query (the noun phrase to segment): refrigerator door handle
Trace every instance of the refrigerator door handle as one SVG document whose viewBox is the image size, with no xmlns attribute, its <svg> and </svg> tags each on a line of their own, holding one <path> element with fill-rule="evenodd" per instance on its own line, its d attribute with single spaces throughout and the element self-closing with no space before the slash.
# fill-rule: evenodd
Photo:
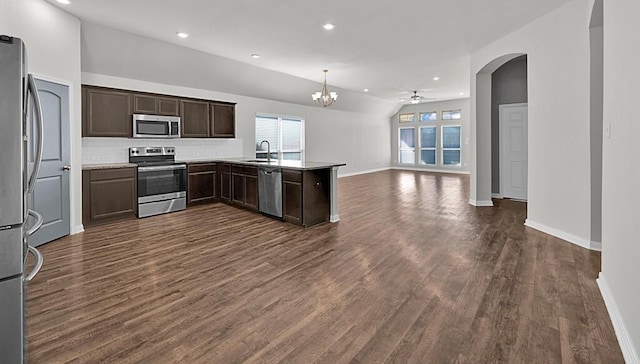
<svg viewBox="0 0 640 364">
<path fill-rule="evenodd" d="M 33 254 L 35 255 L 36 261 L 35 265 L 33 269 L 27 276 L 25 279 L 28 283 L 30 281 L 37 275 L 41 268 L 43 264 L 43 257 L 41 253 L 35 248 L 29 245 L 28 250 Z"/>
<path fill-rule="evenodd" d="M 33 210 L 28 210 L 28 214 L 33 217 L 34 217 L 36 221 L 34 225 L 29 229 L 26 231 L 27 236 L 30 236 L 37 231 L 41 227 L 43 223 L 43 219 L 42 215 Z"/>
<path fill-rule="evenodd" d="M 33 171 L 28 183 L 28 191 L 30 194 L 34 190 L 40 168 L 43 149 L 43 116 L 39 96 L 33 75 L 29 74 L 28 77 L 28 90 L 34 101 L 35 112 L 37 120 L 36 124 L 38 136 L 37 149 L 35 158 Z"/>
</svg>

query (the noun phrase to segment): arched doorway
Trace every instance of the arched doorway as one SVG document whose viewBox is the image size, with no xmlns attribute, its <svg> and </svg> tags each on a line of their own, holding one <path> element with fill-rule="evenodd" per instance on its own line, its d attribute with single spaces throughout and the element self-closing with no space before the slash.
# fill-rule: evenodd
<svg viewBox="0 0 640 364">
<path fill-rule="evenodd" d="M 492 74 L 507 62 L 526 55 L 525 53 L 511 53 L 496 58 L 484 66 L 475 76 L 475 89 L 471 90 L 475 93 L 475 97 L 472 97 L 472 110 L 475 110 L 475 119 L 471 126 L 472 133 L 476 137 L 472 139 L 472 148 L 474 152 L 472 154 L 470 196 L 470 204 L 476 206 L 493 206 L 492 197 Z"/>
</svg>

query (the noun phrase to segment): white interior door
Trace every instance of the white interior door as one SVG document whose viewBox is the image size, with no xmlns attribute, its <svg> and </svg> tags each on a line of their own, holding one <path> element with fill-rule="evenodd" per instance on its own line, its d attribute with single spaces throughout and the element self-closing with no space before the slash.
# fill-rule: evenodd
<svg viewBox="0 0 640 364">
<path fill-rule="evenodd" d="M 29 239 L 31 245 L 37 246 L 70 234 L 69 163 L 70 154 L 69 131 L 70 116 L 69 111 L 69 86 L 37 79 L 36 83 L 41 103 L 44 125 L 44 131 L 42 163 L 33 195 L 31 204 L 32 208 L 43 216 L 44 222 L 41 228 Z"/>
<path fill-rule="evenodd" d="M 500 116 L 499 118 L 500 124 L 500 191 L 503 197 L 516 199 L 527 200 L 528 140 L 528 108 L 526 103 L 518 104 L 499 105 Z"/>
</svg>

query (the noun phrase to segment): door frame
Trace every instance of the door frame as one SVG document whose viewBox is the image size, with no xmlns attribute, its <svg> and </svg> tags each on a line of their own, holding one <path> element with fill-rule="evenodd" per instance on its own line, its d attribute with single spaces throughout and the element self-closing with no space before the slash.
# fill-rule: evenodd
<svg viewBox="0 0 640 364">
<path fill-rule="evenodd" d="M 74 182 L 77 178 L 81 181 L 81 169 L 77 169 L 81 166 L 74 167 L 73 159 L 74 153 L 74 124 L 73 122 L 76 117 L 76 113 L 73 107 L 74 103 L 74 98 L 77 88 L 73 82 L 68 80 L 53 77 L 35 72 L 31 72 L 34 78 L 40 80 L 57 84 L 68 87 L 69 93 L 68 103 L 69 113 L 69 126 L 68 130 L 69 146 L 69 164 L 72 168 L 69 172 L 69 206 L 70 218 L 69 224 L 70 236 L 84 231 L 82 224 L 78 227 L 74 226 L 74 216 L 77 212 L 75 206 L 75 200 L 73 192 L 75 189 L 76 183 Z M 80 181 L 77 185 L 81 187 L 82 185 Z"/>
<path fill-rule="evenodd" d="M 499 108 L 499 176 L 500 174 L 499 183 L 500 189 L 499 194 L 501 198 L 505 198 L 504 193 L 505 180 L 506 176 L 504 165 L 505 160 L 503 151 L 505 134 L 504 121 L 502 117 L 504 109 L 527 107 L 527 117 L 525 125 L 526 135 L 526 184 L 526 191 L 527 197 L 526 202 L 528 199 L 528 179 L 529 173 L 528 169 L 529 165 L 528 160 L 529 153 L 528 152 L 528 139 L 529 135 L 528 130 L 528 102 L 522 103 L 500 104 Z"/>
</svg>

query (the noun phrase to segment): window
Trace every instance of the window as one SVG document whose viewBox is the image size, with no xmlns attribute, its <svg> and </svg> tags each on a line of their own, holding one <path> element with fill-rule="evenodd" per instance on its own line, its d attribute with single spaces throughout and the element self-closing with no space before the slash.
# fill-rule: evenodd
<svg viewBox="0 0 640 364">
<path fill-rule="evenodd" d="M 437 131 L 437 127 L 420 127 L 420 163 L 427 165 L 436 165 L 436 149 Z"/>
<path fill-rule="evenodd" d="M 442 164 L 445 166 L 461 166 L 461 126 L 442 126 Z"/>
<path fill-rule="evenodd" d="M 422 112 L 419 114 L 419 118 L 420 122 L 429 122 L 436 121 L 437 119 L 437 112 L 433 111 L 434 112 Z"/>
<path fill-rule="evenodd" d="M 404 114 L 399 114 L 399 122 L 403 123 L 404 122 L 414 122 L 415 120 L 415 113 L 402 113 Z"/>
<path fill-rule="evenodd" d="M 295 118 L 272 116 L 256 115 L 256 139 L 255 143 L 256 149 L 256 158 L 267 158 L 267 147 L 266 143 L 261 145 L 262 140 L 266 140 L 269 142 L 271 151 L 271 158 L 286 160 L 302 160 L 304 152 L 304 120 Z"/>
<path fill-rule="evenodd" d="M 458 110 L 442 111 L 442 120 L 460 120 L 461 118 L 461 111 L 459 108 Z"/>
<path fill-rule="evenodd" d="M 415 128 L 399 128 L 399 163 L 406 164 L 415 164 Z"/>
</svg>

